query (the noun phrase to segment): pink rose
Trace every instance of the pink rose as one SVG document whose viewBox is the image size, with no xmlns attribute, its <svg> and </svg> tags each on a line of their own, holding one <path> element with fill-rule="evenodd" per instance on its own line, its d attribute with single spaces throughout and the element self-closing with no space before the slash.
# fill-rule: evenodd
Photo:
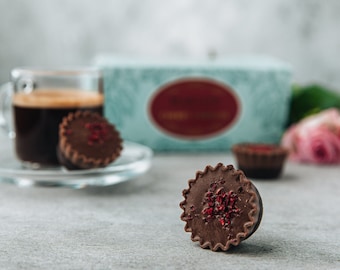
<svg viewBox="0 0 340 270">
<path fill-rule="evenodd" d="M 282 141 L 282 145 L 290 150 L 290 159 L 295 161 L 319 164 L 340 164 L 340 112 L 336 109 L 328 109 L 318 114 L 307 117 L 298 123 L 290 127 L 283 136 Z"/>
</svg>

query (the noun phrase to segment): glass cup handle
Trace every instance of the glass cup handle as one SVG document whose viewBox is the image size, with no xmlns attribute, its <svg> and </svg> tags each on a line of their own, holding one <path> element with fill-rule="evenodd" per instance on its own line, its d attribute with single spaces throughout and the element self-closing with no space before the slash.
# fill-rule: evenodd
<svg viewBox="0 0 340 270">
<path fill-rule="evenodd" d="M 12 85 L 11 81 L 0 86 L 0 126 L 6 133 L 10 138 L 14 138 L 15 134 L 14 129 L 13 131 L 11 104 L 11 100 L 13 92 L 13 83 Z"/>
</svg>

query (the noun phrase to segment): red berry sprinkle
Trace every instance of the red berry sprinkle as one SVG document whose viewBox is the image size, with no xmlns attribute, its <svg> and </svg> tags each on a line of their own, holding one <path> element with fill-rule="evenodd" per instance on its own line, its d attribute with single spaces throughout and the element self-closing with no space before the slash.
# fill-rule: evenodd
<svg viewBox="0 0 340 270">
<path fill-rule="evenodd" d="M 100 122 L 96 122 L 92 123 L 86 123 L 85 126 L 90 132 L 89 136 L 88 137 L 88 145 L 92 145 L 96 143 L 100 143 L 100 144 L 104 142 L 108 134 L 108 126 L 106 123 Z"/>
<path fill-rule="evenodd" d="M 222 226 L 222 227 L 226 229 L 230 227 L 233 218 L 240 214 L 240 209 L 236 205 L 238 198 L 237 194 L 232 191 L 225 191 L 224 187 L 217 188 L 217 183 L 213 182 L 210 186 L 209 190 L 205 193 L 204 202 L 205 206 L 202 211 L 203 216 L 203 220 L 207 223 L 213 221 L 211 220 L 217 219 Z"/>
<path fill-rule="evenodd" d="M 253 145 L 248 145 L 247 148 L 253 151 L 260 152 L 269 152 L 275 149 L 275 146 L 271 145 L 261 144 L 255 145 L 255 144 Z"/>
<path fill-rule="evenodd" d="M 65 135 L 71 135 L 73 133 L 71 129 L 67 129 L 66 131 L 65 129 Z"/>
</svg>

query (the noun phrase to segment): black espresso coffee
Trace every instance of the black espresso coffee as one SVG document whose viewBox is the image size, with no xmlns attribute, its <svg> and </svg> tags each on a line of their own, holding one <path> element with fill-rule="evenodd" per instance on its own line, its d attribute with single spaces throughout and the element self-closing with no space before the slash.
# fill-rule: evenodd
<svg viewBox="0 0 340 270">
<path fill-rule="evenodd" d="M 23 161 L 33 163 L 38 163 L 42 165 L 57 165 L 58 163 L 56 152 L 59 136 L 58 137 L 59 124 L 64 116 L 71 112 L 78 110 L 91 110 L 103 114 L 103 95 L 99 93 L 81 91 L 77 90 L 57 90 L 49 89 L 47 90 L 36 90 L 29 94 L 22 93 L 18 93 L 14 95 L 12 104 L 14 112 L 15 141 L 16 153 L 18 158 Z"/>
</svg>

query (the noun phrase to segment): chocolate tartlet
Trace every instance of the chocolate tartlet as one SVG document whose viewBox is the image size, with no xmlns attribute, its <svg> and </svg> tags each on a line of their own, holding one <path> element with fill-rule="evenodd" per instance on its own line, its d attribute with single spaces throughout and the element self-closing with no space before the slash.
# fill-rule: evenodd
<svg viewBox="0 0 340 270">
<path fill-rule="evenodd" d="M 59 127 L 59 134 L 58 157 L 60 163 L 70 170 L 81 169 L 87 169 L 105 167 L 119 157 L 122 150 L 122 140 L 119 133 L 116 129 L 114 125 L 110 124 L 107 120 L 98 114 L 88 111 L 78 111 L 65 117 L 64 117 Z"/>
<path fill-rule="evenodd" d="M 240 143 L 242 144 L 237 144 L 232 147 L 232 151 L 236 158 L 238 164 L 238 168 L 243 171 L 248 177 L 255 178 L 270 179 L 277 178 L 281 175 L 284 164 L 286 159 L 288 155 L 288 150 L 280 146 L 272 144 L 250 143 Z"/>
<path fill-rule="evenodd" d="M 225 166 L 221 163 L 217 163 L 216 167 L 207 166 L 204 171 L 197 171 L 195 179 L 188 180 L 189 188 L 184 190 L 183 193 L 185 200 L 180 203 L 180 206 L 184 211 L 180 218 L 186 222 L 185 231 L 190 232 L 192 241 L 199 241 L 201 248 L 209 248 L 213 251 L 221 250 L 226 251 L 232 246 L 236 246 L 249 237 L 256 231 L 261 221 L 263 211 L 262 200 L 255 186 L 246 177 L 242 171 L 234 169 L 232 165 Z"/>
</svg>

